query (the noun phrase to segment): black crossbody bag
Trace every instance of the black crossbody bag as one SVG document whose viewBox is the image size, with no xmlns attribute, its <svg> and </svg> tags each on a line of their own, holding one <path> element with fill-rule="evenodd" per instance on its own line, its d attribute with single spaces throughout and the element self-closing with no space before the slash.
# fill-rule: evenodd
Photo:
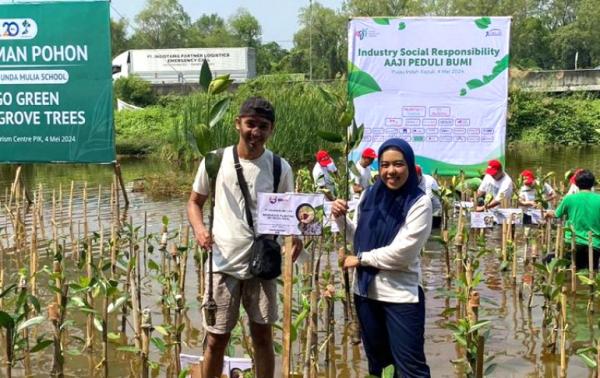
<svg viewBox="0 0 600 378">
<path fill-rule="evenodd" d="M 233 151 L 234 163 L 240 188 L 243 194 L 247 221 L 254 235 L 254 240 L 251 248 L 250 273 L 254 276 L 262 279 L 269 280 L 276 278 L 281 274 L 281 264 L 282 260 L 281 253 L 281 247 L 272 235 L 256 235 L 254 228 L 252 215 L 249 204 L 251 199 L 247 184 L 243 175 L 242 167 L 240 163 L 236 145 L 233 145 Z M 274 192 L 277 192 L 281 174 L 281 158 L 273 153 L 273 162 Z"/>
</svg>

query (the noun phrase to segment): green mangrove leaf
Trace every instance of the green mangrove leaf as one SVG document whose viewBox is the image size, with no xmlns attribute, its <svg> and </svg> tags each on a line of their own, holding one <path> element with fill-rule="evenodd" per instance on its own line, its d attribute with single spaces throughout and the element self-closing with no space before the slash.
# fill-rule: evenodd
<svg viewBox="0 0 600 378">
<path fill-rule="evenodd" d="M 119 298 L 114 302 L 109 304 L 107 310 L 108 313 L 112 313 L 118 309 L 126 302 L 127 298 L 128 297 L 124 296 Z"/>
<path fill-rule="evenodd" d="M 14 321 L 12 317 L 7 313 L 3 311 L 0 311 L 0 327 L 7 328 L 5 329 L 10 329 L 14 328 Z"/>
<path fill-rule="evenodd" d="M 37 343 L 34 347 L 29 350 L 30 353 L 35 353 L 42 350 L 47 347 L 54 343 L 52 342 L 54 341 L 47 339 L 46 340 L 42 340 Z"/>
<path fill-rule="evenodd" d="M 160 326 L 155 326 L 154 329 L 158 332 L 164 336 L 168 336 L 170 333 L 164 328 L 166 327 Z"/>
<path fill-rule="evenodd" d="M 583 353 L 578 353 L 577 355 L 582 359 L 587 366 L 588 368 L 595 369 L 597 365 L 597 363 L 594 358 L 589 357 L 587 354 Z"/>
<path fill-rule="evenodd" d="M 205 165 L 208 176 L 210 180 L 216 180 L 221 163 L 222 159 L 222 155 L 214 152 L 208 152 L 205 157 Z"/>
<path fill-rule="evenodd" d="M 187 376 L 191 373 L 191 369 L 189 366 L 181 370 L 179 374 L 178 373 L 178 378 L 184 378 L 189 377 Z"/>
<path fill-rule="evenodd" d="M 211 138 L 210 131 L 209 127 L 204 124 L 200 124 L 194 128 L 193 133 L 189 132 L 186 135 L 188 143 L 193 150 L 200 153 L 200 154 L 204 155 L 211 149 L 210 142 Z"/>
<path fill-rule="evenodd" d="M 121 339 L 120 333 L 110 332 L 107 333 L 107 338 L 114 341 L 116 340 L 120 340 L 120 337 Z"/>
<path fill-rule="evenodd" d="M 121 351 L 131 353 L 141 353 L 141 350 L 138 348 L 134 346 L 128 345 L 128 346 L 117 347 L 117 351 Z"/>
<path fill-rule="evenodd" d="M 390 22 L 389 18 L 377 17 L 378 18 L 373 18 L 373 20 L 376 24 L 383 25 L 389 25 L 390 23 Z"/>
<path fill-rule="evenodd" d="M 354 99 L 363 95 L 382 91 L 379 85 L 371 75 L 361 70 L 350 62 L 348 70 L 349 71 L 348 84 L 348 93 L 351 99 Z"/>
<path fill-rule="evenodd" d="M 166 351 L 167 347 L 166 343 L 160 338 L 156 337 L 152 337 L 151 340 L 152 344 L 162 353 L 163 353 Z"/>
<path fill-rule="evenodd" d="M 215 95 L 223 92 L 227 90 L 231 83 L 233 83 L 233 80 L 231 79 L 229 74 L 225 75 L 223 75 L 218 77 L 211 81 L 209 86 L 208 89 L 208 93 L 211 95 Z"/>
<path fill-rule="evenodd" d="M 468 333 L 472 333 L 487 325 L 491 323 L 490 319 L 485 321 L 481 321 L 472 326 L 469 330 Z"/>
<path fill-rule="evenodd" d="M 45 317 L 40 315 L 29 319 L 18 326 L 16 331 L 17 333 L 32 326 L 40 324 L 45 320 Z"/>
<path fill-rule="evenodd" d="M 202 92 L 207 92 L 210 84 L 212 80 L 212 74 L 210 70 L 209 65 L 206 59 L 204 59 L 201 67 L 199 80 L 200 88 Z"/>
<path fill-rule="evenodd" d="M 351 149 L 355 149 L 359 146 L 362 141 L 364 132 L 364 125 L 362 124 L 358 127 L 354 142 L 350 147 Z"/>
<path fill-rule="evenodd" d="M 353 161 L 349 161 L 348 163 L 349 165 L 349 169 L 352 173 L 354 175 L 357 177 L 360 177 L 360 173 L 357 168 L 355 163 Z"/>
<path fill-rule="evenodd" d="M 163 216 L 162 219 L 162 223 L 164 226 L 168 226 L 169 222 L 169 218 L 167 216 Z"/>
<path fill-rule="evenodd" d="M 103 327 L 102 323 L 100 319 L 94 316 L 93 323 L 95 327 L 99 332 L 103 332 Z"/>
<path fill-rule="evenodd" d="M 0 298 L 3 298 L 5 296 L 17 286 L 17 284 L 10 284 L 5 290 L 0 293 Z"/>
<path fill-rule="evenodd" d="M 475 21 L 476 26 L 481 29 L 487 29 L 491 23 L 491 19 L 488 17 L 483 17 L 476 20 Z"/>
<path fill-rule="evenodd" d="M 354 108 L 352 102 L 353 101 L 348 101 L 348 102 L 344 111 L 339 117 L 338 120 L 338 126 L 341 128 L 346 128 L 351 124 L 354 117 Z"/>
<path fill-rule="evenodd" d="M 317 130 L 317 135 L 322 139 L 329 142 L 334 143 L 339 143 L 343 141 L 343 137 L 336 133 L 330 131 L 322 130 Z"/>
<path fill-rule="evenodd" d="M 395 368 L 394 370 L 394 365 L 390 365 L 386 367 L 385 367 L 382 373 L 382 378 L 394 378 Z"/>
<path fill-rule="evenodd" d="M 215 104 L 213 106 L 210 112 L 210 116 L 209 127 L 212 128 L 221 121 L 224 116 L 229 108 L 231 101 L 231 97 L 227 97 L 222 99 Z"/>
</svg>

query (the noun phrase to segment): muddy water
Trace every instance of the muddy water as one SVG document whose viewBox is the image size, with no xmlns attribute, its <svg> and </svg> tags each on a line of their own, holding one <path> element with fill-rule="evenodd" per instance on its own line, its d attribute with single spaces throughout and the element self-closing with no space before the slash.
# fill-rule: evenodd
<svg viewBox="0 0 600 378">
<path fill-rule="evenodd" d="M 528 311 L 524 299 L 519 299 L 519 289 L 512 284 L 509 275 L 499 272 L 499 262 L 497 256 L 489 255 L 482 260 L 484 279 L 478 289 L 482 297 L 481 319 L 491 320 L 491 337 L 486 342 L 485 349 L 487 354 L 495 356 L 494 361 L 498 366 L 490 376 L 499 377 L 559 377 L 559 357 L 543 355 L 541 330 L 543 298 L 535 296 L 532 312 Z M 106 231 L 109 226 L 109 188 L 112 178 L 112 168 L 108 166 L 76 166 L 36 165 L 24 175 L 30 186 L 44 185 L 46 205 L 50 203 L 52 187 L 58 191 L 59 183 L 63 190 L 63 205 L 66 212 L 68 194 L 71 181 L 75 180 L 74 230 L 81 229 L 83 220 L 81 201 L 83 182 L 88 182 L 88 219 L 91 230 L 98 230 L 101 223 Z M 454 299 L 446 299 L 441 292 L 446 285 L 444 260 L 438 244 L 429 243 L 423 258 L 423 277 L 427 307 L 426 354 L 434 377 L 460 377 L 465 374 L 453 367 L 451 361 L 461 357 L 452 339 L 451 332 L 444 328 L 445 323 L 454 318 L 442 316 L 443 311 L 456 303 Z M 545 171 L 554 170 L 560 173 L 574 167 L 589 167 L 600 173 L 600 153 L 597 149 L 573 150 L 534 151 L 521 149 L 509 151 L 507 155 L 507 169 L 513 175 L 526 168 L 543 167 Z M 180 200 L 152 201 L 144 193 L 129 193 L 131 204 L 125 219 L 132 219 L 135 225 L 141 225 L 146 212 L 149 233 L 159 233 L 162 216 L 167 215 L 171 221 L 170 229 L 175 230 L 185 223 L 184 202 Z M 365 358 L 360 346 L 351 345 L 349 332 L 344 325 L 341 302 L 336 302 L 335 316 L 336 320 L 335 337 L 334 370 L 330 376 L 341 377 L 364 377 L 367 373 Z M 581 289 L 574 310 L 570 307 L 569 318 L 573 321 L 572 336 L 567 346 L 570 357 L 568 363 L 568 377 L 589 377 L 592 373 L 574 353 L 579 348 L 589 345 L 592 337 L 585 314 L 585 289 Z M 189 308 L 186 314 L 183 353 L 200 354 L 202 336 L 201 317 L 197 298 L 198 282 L 195 265 L 190 256 L 187 266 L 186 298 Z M 102 373 L 96 367 L 101 360 L 99 343 L 95 345 L 95 352 L 78 355 L 66 355 L 66 376 L 93 376 Z M 110 377 L 138 376 L 139 368 L 133 355 L 115 350 L 118 344 L 111 344 L 109 355 Z M 47 377 L 51 364 L 51 347 L 43 352 L 32 356 L 28 364 L 18 363 L 14 370 L 15 376 Z M 160 302 L 160 286 L 149 272 L 142 280 L 143 305 L 152 308 L 153 323 L 157 325 L 163 323 Z M 159 173 L 174 168 L 166 164 L 149 163 L 142 160 L 127 160 L 122 162 L 125 180 L 129 187 L 132 180 L 146 175 Z M 161 366 L 155 376 L 166 376 L 172 369 L 172 360 L 159 354 L 153 346 L 152 360 Z M 71 311 L 69 318 L 74 320 L 79 327 L 73 327 L 72 335 L 84 337 L 85 316 Z M 4 188 L 12 177 L 10 170 L 2 167 L 0 178 L 1 185 L 0 200 L 4 203 Z M 300 372 L 302 364 L 297 357 L 301 346 L 297 342 L 294 347 L 296 354 L 294 364 Z M 120 320 L 112 316 L 108 327 L 115 332 Z M 67 264 L 73 277 L 79 273 L 68 256 Z M 42 288 L 42 303 L 48 303 L 51 294 Z M 40 266 L 51 263 L 42 250 Z M 47 223 L 51 217 L 48 208 L 44 215 Z M 98 202 L 98 185 L 102 185 L 100 202 Z M 0 221 L 2 227 L 6 220 L 3 212 Z M 150 258 L 160 261 L 156 251 Z M 319 341 L 323 341 L 325 333 L 319 332 Z M 236 352 L 240 356 L 243 350 L 237 345 Z M 72 349 L 82 346 L 74 344 Z"/>
</svg>

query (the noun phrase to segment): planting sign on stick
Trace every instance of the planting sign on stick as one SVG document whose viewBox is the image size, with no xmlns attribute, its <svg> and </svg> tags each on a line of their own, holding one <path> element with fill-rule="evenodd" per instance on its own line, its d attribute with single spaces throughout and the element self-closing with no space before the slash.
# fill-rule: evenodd
<svg viewBox="0 0 600 378">
<path fill-rule="evenodd" d="M 442 175 L 457 175 L 461 169 L 472 175 L 485 168 L 489 159 L 504 160 L 508 87 L 510 17 L 492 17 L 410 18 L 357 18 L 350 21 L 348 38 L 349 42 L 348 92 L 354 102 L 356 123 L 365 125 L 362 143 L 352 154 L 355 162 L 365 147 L 377 148 L 383 141 L 395 137 L 407 140 L 414 149 L 418 162 L 426 173 L 436 170 Z"/>
<path fill-rule="evenodd" d="M 60 162 L 107 163 L 115 161 L 115 151 L 113 130 L 109 6 L 109 1 L 71 2 L 16 3 L 0 5 L 0 162 Z"/>
</svg>

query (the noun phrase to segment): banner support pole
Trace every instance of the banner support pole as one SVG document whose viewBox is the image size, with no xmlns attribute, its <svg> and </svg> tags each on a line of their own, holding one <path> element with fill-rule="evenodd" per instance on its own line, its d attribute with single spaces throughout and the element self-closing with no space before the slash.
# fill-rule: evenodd
<svg viewBox="0 0 600 378">
<path fill-rule="evenodd" d="M 115 160 L 114 167 L 115 174 L 118 180 L 125 202 L 125 207 L 129 207 L 129 200 L 126 191 L 120 167 L 120 162 L 116 161 Z"/>
</svg>

